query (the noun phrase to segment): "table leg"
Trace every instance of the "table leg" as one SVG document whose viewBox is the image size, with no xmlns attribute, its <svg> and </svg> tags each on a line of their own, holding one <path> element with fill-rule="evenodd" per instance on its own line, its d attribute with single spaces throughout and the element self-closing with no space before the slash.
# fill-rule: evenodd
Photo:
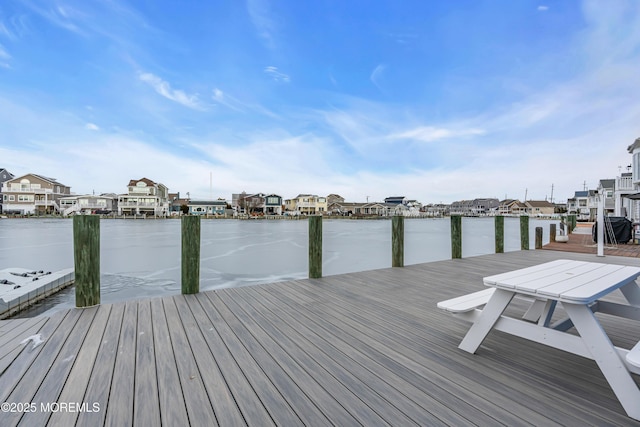
<svg viewBox="0 0 640 427">
<path fill-rule="evenodd" d="M 592 311 L 587 305 L 563 303 L 565 309 L 582 339 L 598 365 L 627 414 L 632 418 L 640 421 L 640 390 L 636 384 L 615 348 Z"/>
<path fill-rule="evenodd" d="M 631 306 L 636 306 L 636 307 L 640 306 L 640 286 L 634 281 L 633 281 L 620 288 L 621 291 Z"/>
<path fill-rule="evenodd" d="M 460 344 L 458 348 L 473 354 L 482 343 L 515 295 L 514 292 L 501 289 L 496 289 L 477 320 L 473 324 Z"/>
</svg>

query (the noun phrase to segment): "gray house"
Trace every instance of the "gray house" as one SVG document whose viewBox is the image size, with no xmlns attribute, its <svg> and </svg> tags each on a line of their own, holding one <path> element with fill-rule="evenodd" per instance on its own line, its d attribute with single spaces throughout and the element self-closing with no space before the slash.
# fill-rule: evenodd
<svg viewBox="0 0 640 427">
<path fill-rule="evenodd" d="M 2 191 L 2 186 L 4 182 L 14 178 L 14 175 L 9 172 L 5 169 L 4 168 L 0 168 L 0 214 L 3 213 L 3 205 L 2 207 L 3 198 L 1 193 Z"/>
<path fill-rule="evenodd" d="M 189 209 L 189 215 L 224 215 L 226 212 L 227 202 L 224 200 L 206 201 L 202 201 L 190 200 L 186 203 Z"/>
<path fill-rule="evenodd" d="M 495 198 L 479 198 L 471 200 L 464 200 L 453 202 L 450 208 L 450 213 L 467 216 L 484 216 L 494 214 L 498 211 L 500 204 L 499 200 Z"/>
</svg>

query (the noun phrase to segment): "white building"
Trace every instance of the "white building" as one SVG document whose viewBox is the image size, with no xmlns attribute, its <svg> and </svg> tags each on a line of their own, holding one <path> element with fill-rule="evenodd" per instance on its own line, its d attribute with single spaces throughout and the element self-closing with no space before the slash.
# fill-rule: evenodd
<svg viewBox="0 0 640 427">
<path fill-rule="evenodd" d="M 621 194 L 621 200 L 616 204 L 621 206 L 621 208 L 626 206 L 628 212 L 627 216 L 637 222 L 640 218 L 640 194 L 640 138 L 637 138 L 627 149 L 630 154 L 632 154 L 632 161 L 631 188 Z M 624 182 L 629 186 L 628 185 L 628 181 Z M 620 212 L 622 213 L 622 208 Z"/>
<path fill-rule="evenodd" d="M 131 180 L 128 185 L 128 193 L 119 195 L 118 198 L 118 215 L 141 215 L 168 216 L 169 211 L 168 188 L 164 185 L 145 178 L 138 180 Z"/>
<path fill-rule="evenodd" d="M 82 195 L 70 196 L 61 198 L 59 202 L 62 215 L 67 216 L 77 214 L 107 214 L 113 212 L 117 209 L 116 204 L 117 196 L 114 194 L 105 194 L 101 195 Z"/>
</svg>

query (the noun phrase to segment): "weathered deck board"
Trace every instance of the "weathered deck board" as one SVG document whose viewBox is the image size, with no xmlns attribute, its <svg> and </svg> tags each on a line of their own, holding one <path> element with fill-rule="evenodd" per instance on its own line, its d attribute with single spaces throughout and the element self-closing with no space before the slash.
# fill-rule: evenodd
<svg viewBox="0 0 640 427">
<path fill-rule="evenodd" d="M 162 299 L 157 298 L 151 300 L 151 311 L 155 351 L 158 389 L 158 396 L 160 407 L 159 415 L 163 425 L 179 425 L 184 426 L 189 425 L 185 401 L 185 397 L 179 384 L 179 379 L 175 356 L 170 339 L 169 332 Z"/>
<path fill-rule="evenodd" d="M 640 260 L 546 251 L 523 251 L 289 282 L 128 302 L 85 309 L 66 310 L 49 317 L 0 322 L 0 402 L 78 402 L 98 411 L 67 411 L 0 414 L 0 425 L 211 425 L 549 425 L 640 425 L 625 414 L 595 362 L 493 331 L 474 356 L 456 349 L 469 325 L 436 308 L 437 301 L 483 289 L 481 277 L 562 258 L 640 265 Z M 600 317 L 615 344 L 630 348 L 640 337 L 638 323 Z M 19 342 L 38 333 L 45 341 L 37 347 Z M 524 303 L 515 303 L 514 312 L 525 307 Z"/>
<path fill-rule="evenodd" d="M 83 402 L 91 373 L 94 367 L 97 356 L 112 306 L 108 305 L 99 307 L 92 323 L 86 339 L 77 355 L 76 360 L 71 371 L 68 376 L 58 400 L 61 402 Z M 53 412 L 49 420 L 50 425 L 61 425 L 70 426 L 75 425 L 78 416 L 78 412 Z"/>
</svg>

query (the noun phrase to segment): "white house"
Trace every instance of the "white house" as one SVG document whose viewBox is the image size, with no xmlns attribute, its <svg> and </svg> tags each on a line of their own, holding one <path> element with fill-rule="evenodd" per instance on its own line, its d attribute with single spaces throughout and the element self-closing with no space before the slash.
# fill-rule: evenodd
<svg viewBox="0 0 640 427">
<path fill-rule="evenodd" d="M 90 214 L 94 213 L 101 214 L 107 214 L 113 212 L 117 209 L 116 204 L 117 196 L 114 194 L 103 194 L 101 195 L 79 195 L 64 197 L 60 199 L 60 205 L 62 216 L 68 216 L 74 214 Z"/>
<path fill-rule="evenodd" d="M 164 185 L 145 178 L 138 180 L 131 180 L 128 185 L 128 193 L 119 195 L 118 198 L 118 215 L 140 215 L 167 216 L 169 212 L 168 188 Z"/>
</svg>

